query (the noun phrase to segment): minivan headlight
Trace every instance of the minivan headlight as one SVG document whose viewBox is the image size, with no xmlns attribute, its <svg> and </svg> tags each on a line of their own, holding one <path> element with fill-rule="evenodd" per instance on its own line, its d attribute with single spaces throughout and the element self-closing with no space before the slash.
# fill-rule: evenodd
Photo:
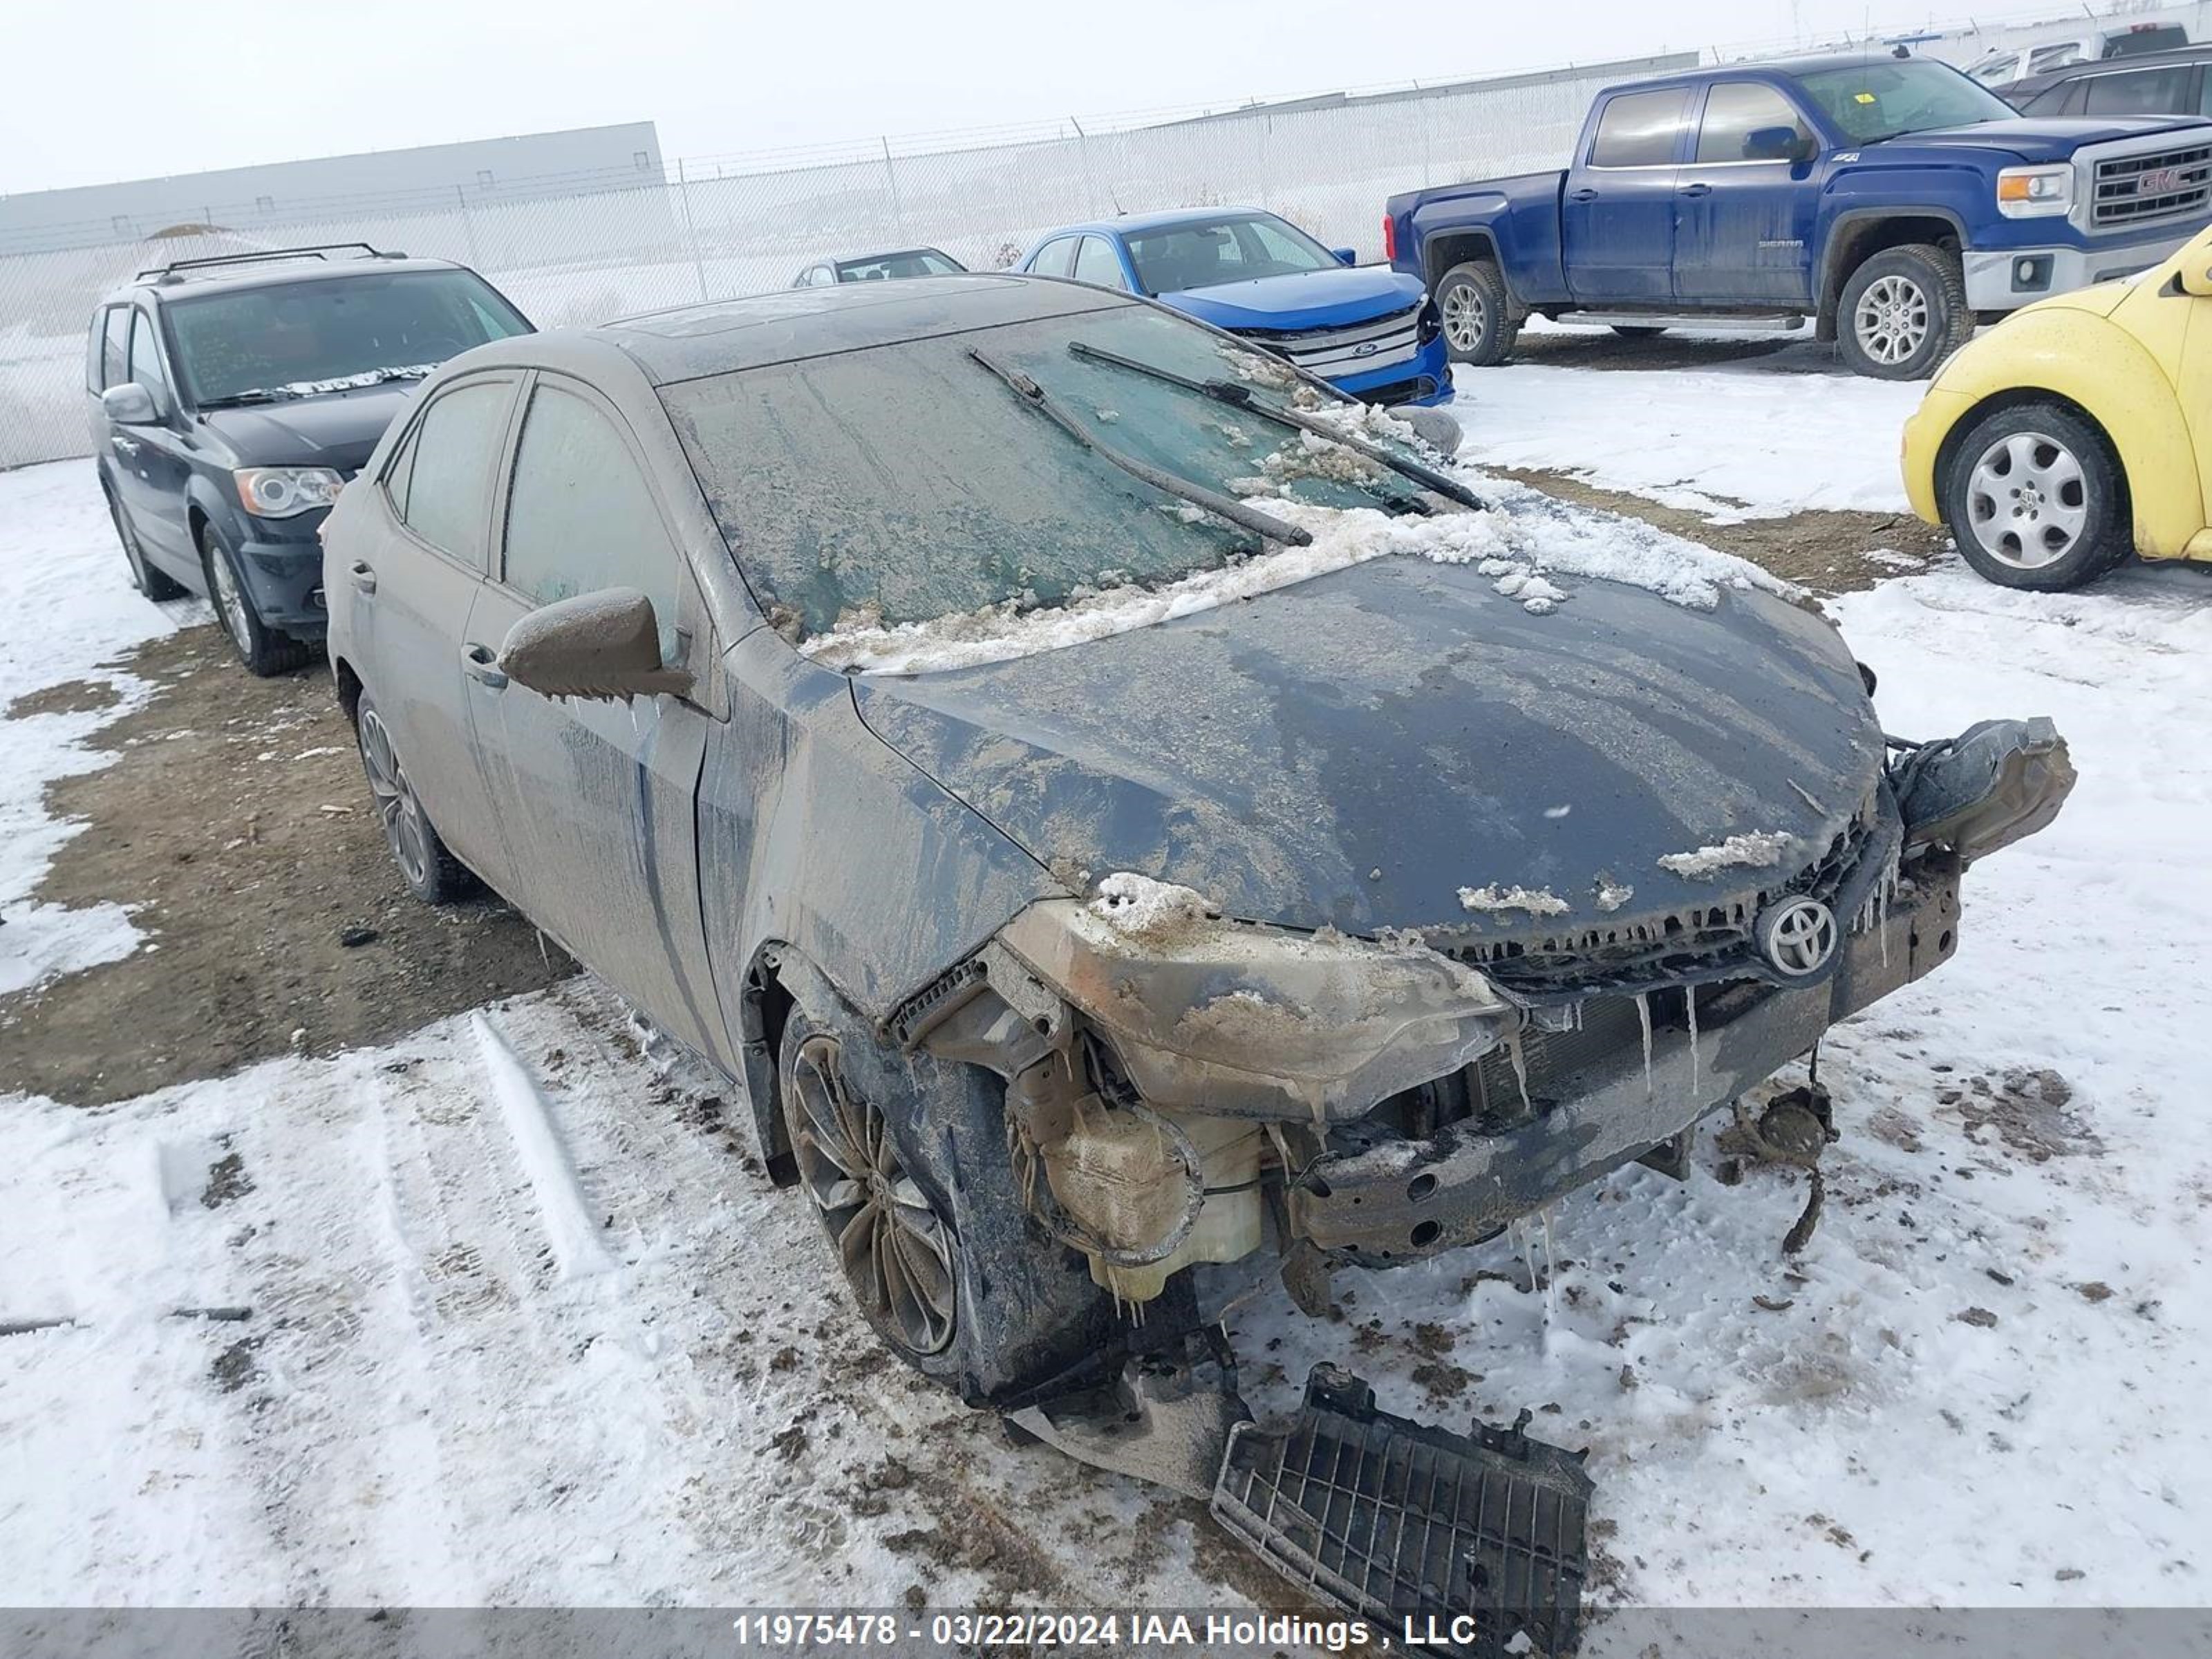
<svg viewBox="0 0 2212 1659">
<path fill-rule="evenodd" d="M 344 483 L 339 473 L 331 469 L 317 467 L 269 467 L 235 470 L 233 474 L 240 504 L 247 513 L 265 519 L 284 518 L 333 505 Z"/>
<path fill-rule="evenodd" d="M 2060 216 L 2069 212 L 2072 204 L 2074 171 L 2070 164 L 2002 168 L 1997 175 L 1996 202 L 2001 214 L 2013 217 Z"/>
</svg>

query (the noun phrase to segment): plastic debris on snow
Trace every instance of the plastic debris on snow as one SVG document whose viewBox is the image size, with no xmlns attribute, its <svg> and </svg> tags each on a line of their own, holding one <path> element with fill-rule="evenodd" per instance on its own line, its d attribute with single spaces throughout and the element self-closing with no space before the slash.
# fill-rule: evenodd
<svg viewBox="0 0 2212 1659">
<path fill-rule="evenodd" d="M 1658 866 L 1672 873 L 1692 878 L 1708 877 L 1734 867 L 1770 867 L 1778 864 L 1794 838 L 1783 831 L 1757 831 L 1733 835 L 1720 843 L 1701 847 L 1694 851 L 1663 855 L 1656 860 Z"/>
</svg>

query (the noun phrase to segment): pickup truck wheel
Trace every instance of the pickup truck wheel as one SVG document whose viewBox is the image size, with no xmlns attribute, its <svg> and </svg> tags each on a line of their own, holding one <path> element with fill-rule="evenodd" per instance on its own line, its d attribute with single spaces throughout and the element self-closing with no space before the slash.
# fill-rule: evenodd
<svg viewBox="0 0 2212 1659">
<path fill-rule="evenodd" d="M 1004 1083 L 983 1069 L 888 1049 L 858 1018 L 819 1018 L 800 1006 L 788 1015 L 781 1045 L 778 1082 L 785 1129 L 802 1188 L 826 1230 L 834 1259 L 863 1317 L 898 1358 L 979 1404 L 1056 1376 L 1111 1340 L 1117 1325 L 1110 1299 L 1093 1284 L 1080 1255 L 1047 1237 L 1025 1211 L 1009 1152 Z"/>
<path fill-rule="evenodd" d="M 1953 444 L 1941 489 L 1944 515 L 1961 554 L 1979 574 L 2002 586 L 2037 591 L 2058 591 L 2079 586 L 2123 562 L 2132 552 L 2131 519 L 2125 475 L 2105 434 L 2087 419 L 2057 404 L 2033 403 L 2003 408 L 1978 421 Z"/>
<path fill-rule="evenodd" d="M 1838 349 L 1844 363 L 1855 373 L 1875 378 L 1908 380 L 1925 378 L 1971 335 L 1974 321 L 1966 304 L 1961 267 L 1956 256 L 1929 245 L 1907 245 L 1882 251 L 1861 264 L 1846 280 L 1838 299 Z"/>
<path fill-rule="evenodd" d="M 1436 298 L 1449 355 L 1453 360 L 1475 366 L 1492 366 L 1509 356 L 1518 335 L 1519 323 L 1510 319 L 1509 297 L 1498 266 L 1486 259 L 1463 263 L 1449 270 L 1437 286 Z"/>
</svg>

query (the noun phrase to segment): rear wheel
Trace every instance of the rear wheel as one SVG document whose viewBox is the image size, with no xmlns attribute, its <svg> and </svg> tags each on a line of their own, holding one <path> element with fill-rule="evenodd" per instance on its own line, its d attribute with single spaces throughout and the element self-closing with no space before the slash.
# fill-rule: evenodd
<svg viewBox="0 0 2212 1659">
<path fill-rule="evenodd" d="M 1491 366 L 1504 361 L 1511 352 L 1520 325 L 1510 315 L 1509 296 L 1497 264 L 1485 259 L 1463 263 L 1449 270 L 1437 285 L 1435 296 L 1448 351 L 1453 360 L 1475 366 Z"/>
<path fill-rule="evenodd" d="M 1944 516 L 1962 555 L 1978 574 L 2002 586 L 2056 592 L 2081 586 L 2122 562 L 2132 552 L 2131 515 L 2125 475 L 2106 435 L 2088 420 L 2060 404 L 2038 402 L 2003 408 L 1978 421 L 1953 444 L 1940 488 Z"/>
<path fill-rule="evenodd" d="M 112 522 L 125 556 L 132 586 L 149 600 L 164 601 L 184 596 L 188 591 L 173 579 L 152 566 L 146 557 L 135 531 L 120 503 L 103 489 Z"/>
<path fill-rule="evenodd" d="M 824 1022 L 796 1007 L 787 1019 L 779 1064 L 783 1121 L 802 1188 L 823 1224 L 839 1270 L 864 1318 L 899 1358 L 975 1403 L 1008 1396 L 1063 1373 L 1111 1340 L 1119 1324 L 1079 1255 L 1045 1235 L 1023 1207 L 1007 1146 L 1004 1085 L 981 1069 L 889 1050 L 856 1020 Z"/>
<path fill-rule="evenodd" d="M 377 815 L 392 857 L 409 890 L 426 903 L 441 906 L 465 896 L 475 887 L 474 878 L 446 847 L 416 794 L 390 731 L 372 698 L 364 691 L 356 705 L 356 727 L 360 752 Z"/>
<path fill-rule="evenodd" d="M 305 666 L 313 654 L 310 646 L 264 623 L 255 605 L 237 558 L 211 523 L 202 527 L 200 545 L 207 578 L 207 590 L 220 623 L 249 672 L 264 678 Z"/>
<path fill-rule="evenodd" d="M 1845 281 L 1838 299 L 1838 334 L 1839 356 L 1852 372 L 1875 378 L 1908 380 L 1926 378 L 1972 335 L 1975 319 L 1967 307 L 1961 267 L 1957 255 L 1931 245 L 1906 245 L 1880 252 L 1862 263 Z"/>
</svg>

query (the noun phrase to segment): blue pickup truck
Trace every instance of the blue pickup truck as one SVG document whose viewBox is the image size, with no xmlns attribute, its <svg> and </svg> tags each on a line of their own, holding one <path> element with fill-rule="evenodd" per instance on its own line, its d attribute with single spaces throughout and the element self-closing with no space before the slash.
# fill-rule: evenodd
<svg viewBox="0 0 2212 1659">
<path fill-rule="evenodd" d="M 1905 58 L 1833 57 L 1710 69 L 1607 88 L 1596 96 L 1568 169 L 1407 192 L 1390 198 L 1383 227 L 1386 258 L 1430 287 L 1454 359 L 1479 366 L 1503 361 L 1530 314 L 1608 323 L 1626 335 L 1711 317 L 1813 319 L 1856 372 L 1893 380 L 1925 377 L 1976 325 L 2044 296 L 2153 266 L 2212 221 L 2212 125 L 2192 118 L 2021 118 L 1993 94 L 1946 64 Z"/>
</svg>

